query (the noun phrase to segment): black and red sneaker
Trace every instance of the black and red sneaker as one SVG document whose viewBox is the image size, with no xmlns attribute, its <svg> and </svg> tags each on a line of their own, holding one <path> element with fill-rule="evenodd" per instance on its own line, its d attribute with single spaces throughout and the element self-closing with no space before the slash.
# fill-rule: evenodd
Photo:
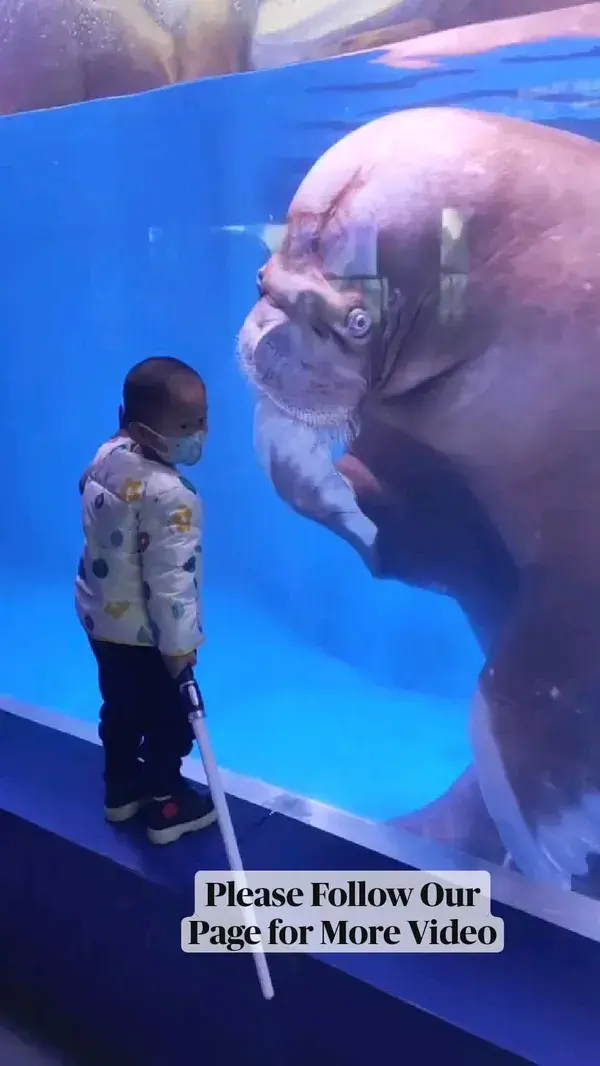
<svg viewBox="0 0 600 1066">
<path fill-rule="evenodd" d="M 168 844 L 176 841 L 186 834 L 206 828 L 216 820 L 216 813 L 210 795 L 202 795 L 190 786 L 175 795 L 162 798 L 155 798 L 149 805 L 145 813 L 148 839 L 155 844 Z"/>
<path fill-rule="evenodd" d="M 129 779 L 121 781 L 107 781 L 105 785 L 104 814 L 107 820 L 113 824 L 123 823 L 135 817 L 141 809 L 148 801 L 147 791 L 145 787 L 143 764 L 139 763 Z"/>
</svg>

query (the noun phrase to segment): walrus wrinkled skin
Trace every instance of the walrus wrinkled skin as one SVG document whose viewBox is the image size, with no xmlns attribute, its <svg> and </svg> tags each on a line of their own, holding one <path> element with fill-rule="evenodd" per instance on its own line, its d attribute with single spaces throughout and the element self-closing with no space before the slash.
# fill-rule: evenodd
<svg viewBox="0 0 600 1066">
<path fill-rule="evenodd" d="M 256 443 L 277 490 L 297 511 L 327 526 L 359 549 L 373 573 L 444 591 L 460 602 L 487 652 L 472 709 L 474 771 L 433 807 L 405 822 L 413 828 L 496 859 L 506 852 L 527 876 L 569 886 L 573 876 L 586 876 L 588 854 L 600 851 L 600 290 L 600 146 L 583 138 L 510 118 L 452 109 L 426 109 L 397 113 L 364 126 L 331 148 L 311 170 L 292 201 L 284 244 L 258 275 L 260 298 L 240 330 L 240 364 L 257 390 Z M 344 436 L 349 445 L 335 472 L 329 444 Z"/>
</svg>

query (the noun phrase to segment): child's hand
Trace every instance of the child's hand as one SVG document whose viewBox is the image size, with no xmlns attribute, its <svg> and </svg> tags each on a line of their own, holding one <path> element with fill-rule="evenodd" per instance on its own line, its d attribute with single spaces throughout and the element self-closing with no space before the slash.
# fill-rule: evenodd
<svg viewBox="0 0 600 1066">
<path fill-rule="evenodd" d="M 187 666 L 195 667 L 197 660 L 197 653 L 195 651 L 186 655 L 180 656 L 175 656 L 163 654 L 163 660 L 170 676 L 176 680 Z"/>
</svg>

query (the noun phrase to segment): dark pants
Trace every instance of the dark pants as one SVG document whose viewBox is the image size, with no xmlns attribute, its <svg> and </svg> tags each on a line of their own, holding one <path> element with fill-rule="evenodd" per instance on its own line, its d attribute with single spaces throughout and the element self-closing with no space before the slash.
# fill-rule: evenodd
<svg viewBox="0 0 600 1066">
<path fill-rule="evenodd" d="M 91 645 L 98 664 L 99 685 L 103 703 L 101 708 L 99 733 L 104 749 L 106 783 L 112 785 L 125 784 L 134 779 L 139 770 L 138 759 L 144 760 L 145 784 L 151 796 L 162 797 L 175 793 L 182 788 L 181 759 L 191 752 L 194 738 L 192 730 L 180 701 L 177 684 L 170 676 L 157 649 L 122 645 L 92 640 Z"/>
</svg>

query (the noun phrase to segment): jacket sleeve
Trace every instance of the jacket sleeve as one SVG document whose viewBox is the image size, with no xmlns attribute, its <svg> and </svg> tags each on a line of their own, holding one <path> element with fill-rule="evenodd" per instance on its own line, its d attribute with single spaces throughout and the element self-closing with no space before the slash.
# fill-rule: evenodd
<svg viewBox="0 0 600 1066">
<path fill-rule="evenodd" d="M 145 497 L 139 513 L 139 547 L 142 571 L 143 589 L 153 636 L 160 651 L 168 655 L 182 655 L 192 652 L 204 642 L 201 609 L 202 553 L 202 506 L 200 498 L 181 484 L 154 496 Z"/>
</svg>

